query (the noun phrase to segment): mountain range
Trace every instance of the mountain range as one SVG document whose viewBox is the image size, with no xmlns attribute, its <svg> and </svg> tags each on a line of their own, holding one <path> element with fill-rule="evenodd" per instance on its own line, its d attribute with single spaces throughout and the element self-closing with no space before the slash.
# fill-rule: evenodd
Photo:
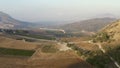
<svg viewBox="0 0 120 68">
<path fill-rule="evenodd" d="M 43 28 L 50 28 L 50 27 L 59 29 L 63 29 L 68 32 L 80 32 L 89 31 L 87 32 L 91 31 L 89 32 L 95 32 L 99 30 L 112 22 L 116 20 L 116 18 L 108 18 L 110 17 L 98 18 L 90 19 L 81 21 L 68 24 L 64 24 L 57 26 L 53 24 L 46 24 L 45 22 L 41 23 L 34 23 L 21 21 L 13 18 L 9 15 L 3 12 L 0 12 L 0 28 L 7 29 L 29 29 L 38 28 L 36 29 Z M 48 21 L 47 23 L 49 23 Z"/>
<path fill-rule="evenodd" d="M 3 12 L 0 12 L 0 28 L 7 29 L 19 29 L 32 28 L 30 27 L 34 25 L 34 24 L 27 22 L 21 21 L 13 18 L 9 15 Z"/>
<path fill-rule="evenodd" d="M 116 18 L 113 18 L 106 17 L 102 18 L 97 18 L 85 20 L 79 22 L 75 22 L 70 24 L 67 24 L 59 27 L 69 32 L 79 32 L 86 31 L 95 32 L 99 30 L 109 24 L 116 20 Z"/>
</svg>

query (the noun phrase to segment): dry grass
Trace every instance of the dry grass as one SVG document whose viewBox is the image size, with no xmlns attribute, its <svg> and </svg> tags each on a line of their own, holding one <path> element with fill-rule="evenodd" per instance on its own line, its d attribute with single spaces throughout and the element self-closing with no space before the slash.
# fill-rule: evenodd
<svg viewBox="0 0 120 68">
<path fill-rule="evenodd" d="M 118 41 L 114 41 L 109 43 L 107 42 L 102 43 L 102 45 L 105 50 L 109 50 L 110 48 L 113 49 L 116 47 L 120 46 L 120 42 Z"/>
<path fill-rule="evenodd" d="M 41 47 L 45 45 L 51 44 L 51 45 L 56 43 L 53 42 L 48 42 L 50 41 L 46 42 L 43 41 L 39 42 L 26 42 L 21 40 L 17 40 L 9 38 L 2 36 L 0 36 L 0 47 L 7 48 L 19 49 L 30 50 L 36 50 L 36 49 Z"/>
<path fill-rule="evenodd" d="M 73 42 L 85 41 L 91 39 L 88 37 L 73 37 L 69 38 L 62 38 L 59 40 L 64 41 L 72 42 L 75 41 Z"/>
<path fill-rule="evenodd" d="M 49 44 L 54 45 L 56 45 L 56 43 L 50 42 L 45 42 L 47 43 L 43 42 L 38 43 L 30 42 L 26 42 L 18 40 L 16 40 L 8 38 L 1 36 L 0 37 L 0 47 L 10 48 L 17 49 L 33 50 L 37 50 L 36 51 L 31 57 L 10 56 L 1 56 L 0 54 L 0 68 L 92 68 L 92 66 L 86 62 L 80 59 L 78 55 L 77 57 L 77 53 L 76 55 L 75 52 L 71 51 L 59 51 L 55 53 L 45 53 L 41 52 L 41 48 L 45 45 Z"/>
<path fill-rule="evenodd" d="M 0 68 L 91 68 L 93 67 L 86 62 L 80 59 L 75 53 L 71 51 L 66 51 L 68 52 L 61 52 L 54 54 L 49 54 L 43 53 L 38 56 L 35 55 L 35 56 L 31 58 L 23 57 L 18 57 L 10 56 L 12 57 L 8 56 L 10 57 L 4 56 L 0 56 Z M 37 54 L 40 52 L 36 53 Z M 36 59 L 33 59 L 34 58 Z"/>
<path fill-rule="evenodd" d="M 22 41 L 18 40 L 10 39 L 11 38 L 1 37 L 0 35 L 0 47 L 9 48 L 20 49 L 31 50 L 35 50 L 37 46 L 36 44 Z"/>
<path fill-rule="evenodd" d="M 77 37 L 79 38 L 75 37 L 71 37 L 73 38 L 63 38 L 60 40 L 65 41 L 74 42 L 78 47 L 88 50 L 97 50 L 99 48 L 97 46 L 90 43 L 88 43 L 88 42 L 90 38 L 88 37 Z"/>
<path fill-rule="evenodd" d="M 76 43 L 77 46 L 86 50 L 92 50 L 93 51 L 94 50 L 98 50 L 99 49 L 98 46 L 88 43 L 84 42 L 83 42 Z"/>
</svg>

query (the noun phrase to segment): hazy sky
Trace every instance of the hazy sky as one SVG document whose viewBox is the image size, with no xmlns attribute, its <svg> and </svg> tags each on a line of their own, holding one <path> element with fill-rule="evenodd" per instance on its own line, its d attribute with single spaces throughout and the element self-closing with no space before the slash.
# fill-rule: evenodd
<svg viewBox="0 0 120 68">
<path fill-rule="evenodd" d="M 66 21 L 75 21 L 88 18 L 93 17 L 98 15 L 99 16 L 101 14 L 106 14 L 110 15 L 108 14 L 118 15 L 119 17 L 120 13 L 120 0 L 0 0 L 0 11 L 2 11 L 11 15 L 11 16 L 20 20 L 36 22 L 43 21 L 61 21 L 59 22 Z"/>
</svg>

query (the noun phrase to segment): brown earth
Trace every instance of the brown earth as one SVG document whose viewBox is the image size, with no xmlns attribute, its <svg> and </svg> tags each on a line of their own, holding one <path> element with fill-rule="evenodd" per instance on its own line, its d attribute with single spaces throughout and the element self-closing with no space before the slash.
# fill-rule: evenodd
<svg viewBox="0 0 120 68">
<path fill-rule="evenodd" d="M 43 58 L 42 59 L 40 55 L 39 58 L 40 59 L 35 59 L 24 57 L 7 56 L 0 56 L 0 68 L 91 68 L 93 67 L 86 62 L 82 60 L 74 54 L 73 54 L 70 52 L 60 52 L 62 53 L 50 54 L 46 54 L 47 56 Z"/>
<path fill-rule="evenodd" d="M 31 57 L 26 57 L 10 56 L 0 56 L 0 68 L 92 68 L 92 66 L 86 62 L 82 60 L 72 51 L 61 52 L 53 53 L 43 53 L 39 51 L 41 50 L 39 50 Z"/>
<path fill-rule="evenodd" d="M 37 50 L 36 51 L 33 55 L 34 56 L 29 57 L 15 56 L 8 56 L 8 55 L 6 56 L 0 55 L 0 68 L 92 68 L 92 66 L 88 63 L 82 60 L 81 59 L 78 55 L 77 57 L 77 53 L 76 55 L 75 52 L 70 50 L 66 51 L 58 51 L 54 53 L 45 53 L 41 52 L 41 48 L 45 45 L 51 44 L 49 45 L 56 44 L 52 42 L 48 42 L 44 43 L 46 42 L 41 43 L 43 42 L 38 43 L 34 42 L 26 42 L 18 40 L 16 40 L 2 36 L 0 36 L 0 47 L 8 48 L 17 49 L 33 50 Z"/>
<path fill-rule="evenodd" d="M 36 44 L 31 43 L 18 40 L 11 39 L 6 37 L 0 36 L 0 47 L 9 48 L 20 49 L 31 50 L 35 50 L 37 46 Z"/>
<path fill-rule="evenodd" d="M 45 45 L 52 44 L 50 45 L 54 45 L 57 43 L 51 42 L 45 42 L 47 41 L 43 42 L 45 41 L 37 42 L 27 42 L 23 40 L 17 40 L 3 36 L 0 36 L 0 47 L 7 48 L 19 49 L 30 50 L 35 50 Z"/>
<path fill-rule="evenodd" d="M 89 40 L 91 39 L 88 37 L 72 37 L 70 38 L 64 38 L 60 39 L 63 41 L 67 41 L 73 43 L 77 46 L 83 49 L 88 50 L 98 50 L 99 49 L 98 46 L 91 44 Z"/>
</svg>

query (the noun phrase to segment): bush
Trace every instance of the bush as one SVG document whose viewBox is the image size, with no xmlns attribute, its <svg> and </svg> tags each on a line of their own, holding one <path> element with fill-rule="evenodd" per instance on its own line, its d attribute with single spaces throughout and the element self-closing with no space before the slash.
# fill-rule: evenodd
<svg viewBox="0 0 120 68">
<path fill-rule="evenodd" d="M 93 38 L 93 42 L 105 42 L 110 40 L 110 36 L 105 32 L 101 32 L 101 33 L 96 34 L 98 35 L 93 36 L 94 40 Z"/>
<path fill-rule="evenodd" d="M 111 48 L 108 52 L 108 54 L 112 57 L 120 64 L 120 46 L 118 46 L 114 48 Z"/>
<path fill-rule="evenodd" d="M 93 52 L 92 55 L 89 56 L 86 60 L 87 62 L 91 64 L 97 68 L 107 68 L 105 67 L 109 68 L 108 67 L 109 66 L 108 64 L 112 62 L 111 61 L 107 54 L 104 54 L 100 51 L 95 51 L 97 52 Z M 108 65 L 108 66 L 105 66 L 107 65 Z"/>
</svg>

